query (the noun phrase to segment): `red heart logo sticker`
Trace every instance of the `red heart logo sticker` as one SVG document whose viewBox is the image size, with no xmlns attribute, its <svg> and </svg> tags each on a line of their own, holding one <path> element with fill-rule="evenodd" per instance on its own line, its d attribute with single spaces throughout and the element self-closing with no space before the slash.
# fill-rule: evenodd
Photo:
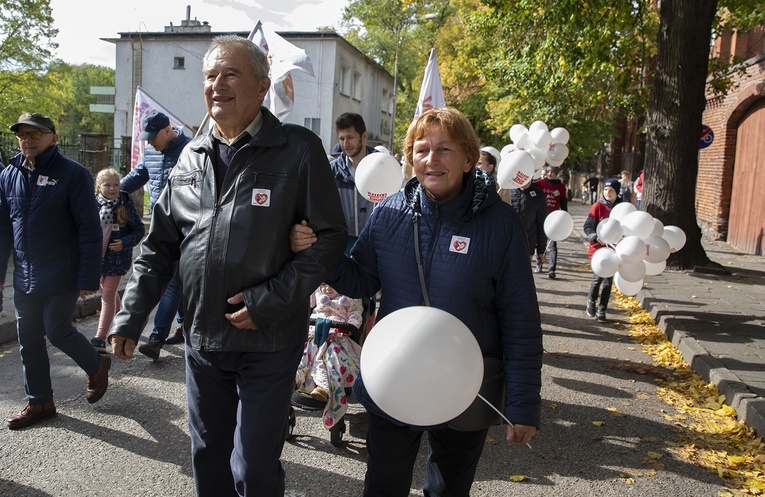
<svg viewBox="0 0 765 497">
<path fill-rule="evenodd" d="M 255 195 L 255 200 L 257 204 L 262 205 L 268 201 L 268 195 L 263 193 L 259 193 Z"/>
<path fill-rule="evenodd" d="M 456 241 L 455 241 L 453 245 L 456 251 L 460 252 L 464 250 L 466 248 L 467 244 L 465 241 L 460 240 Z"/>
</svg>

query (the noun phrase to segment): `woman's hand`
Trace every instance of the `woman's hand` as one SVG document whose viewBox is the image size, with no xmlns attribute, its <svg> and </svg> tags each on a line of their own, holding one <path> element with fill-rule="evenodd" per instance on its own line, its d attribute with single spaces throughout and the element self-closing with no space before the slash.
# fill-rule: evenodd
<svg viewBox="0 0 765 497">
<path fill-rule="evenodd" d="M 313 230 L 308 225 L 304 219 L 300 224 L 292 225 L 294 226 L 290 229 L 290 233 L 289 237 L 291 250 L 295 253 L 298 253 L 308 248 L 318 240 Z"/>
<path fill-rule="evenodd" d="M 123 244 L 121 240 L 122 239 L 117 239 L 109 243 L 108 249 L 109 248 L 112 252 L 118 252 L 123 250 Z"/>
<path fill-rule="evenodd" d="M 531 439 L 536 433 L 536 428 L 532 426 L 516 424 L 516 425 L 507 425 L 507 434 L 506 438 L 508 442 L 514 442 L 520 444 L 528 444 Z"/>
</svg>

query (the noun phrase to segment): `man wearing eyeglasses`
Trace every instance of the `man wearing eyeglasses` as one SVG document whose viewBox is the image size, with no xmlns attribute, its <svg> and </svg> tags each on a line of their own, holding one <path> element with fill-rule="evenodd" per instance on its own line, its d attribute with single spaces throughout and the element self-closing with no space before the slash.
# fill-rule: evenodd
<svg viewBox="0 0 765 497">
<path fill-rule="evenodd" d="M 22 411 L 5 420 L 9 429 L 19 429 L 56 414 L 50 375 L 46 340 L 72 358 L 87 374 L 86 398 L 89 403 L 98 402 L 107 389 L 110 358 L 100 354 L 72 324 L 78 298 L 91 294 L 99 288 L 102 235 L 92 177 L 85 167 L 63 155 L 57 146 L 58 138 L 54 124 L 48 117 L 37 113 L 28 113 L 20 116 L 17 122 L 10 127 L 17 137 L 21 153 L 10 159 L 8 166 L 0 172 L 0 278 L 5 278 L 10 254 L 14 255 L 14 304 L 17 316 L 17 332 L 28 404 Z"/>
</svg>

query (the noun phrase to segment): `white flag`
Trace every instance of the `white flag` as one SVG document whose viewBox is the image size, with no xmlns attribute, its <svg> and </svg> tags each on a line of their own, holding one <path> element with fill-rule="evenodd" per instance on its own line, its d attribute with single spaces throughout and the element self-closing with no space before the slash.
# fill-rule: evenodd
<svg viewBox="0 0 765 497">
<path fill-rule="evenodd" d="M 300 70 L 314 77 L 312 64 L 305 51 L 288 42 L 273 31 L 263 27 L 259 20 L 249 37 L 268 57 L 271 68 L 270 73 L 271 87 L 264 103 L 275 116 L 281 120 L 288 116 L 294 105 L 294 88 L 290 70 Z"/>
<path fill-rule="evenodd" d="M 145 141 L 139 140 L 138 137 L 142 130 L 141 130 L 143 118 L 155 110 L 166 115 L 169 119 L 172 126 L 177 127 L 186 127 L 182 120 L 169 111 L 146 93 L 139 85 L 136 92 L 133 114 L 132 143 L 131 150 L 131 170 L 137 166 L 143 154 L 145 146 Z"/>
<path fill-rule="evenodd" d="M 428 110 L 434 108 L 441 108 L 446 106 L 438 68 L 435 49 L 431 49 L 420 92 L 417 106 L 414 117 L 416 117 Z"/>
</svg>

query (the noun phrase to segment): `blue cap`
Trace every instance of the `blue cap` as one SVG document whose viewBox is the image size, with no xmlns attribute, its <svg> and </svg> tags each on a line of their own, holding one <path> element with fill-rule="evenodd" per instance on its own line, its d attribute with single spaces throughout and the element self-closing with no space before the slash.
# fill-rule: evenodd
<svg viewBox="0 0 765 497">
<path fill-rule="evenodd" d="M 138 138 L 140 140 L 152 140 L 157 136 L 158 132 L 170 125 L 169 117 L 160 112 L 154 111 L 143 118 L 142 125 L 142 131 Z"/>
</svg>

